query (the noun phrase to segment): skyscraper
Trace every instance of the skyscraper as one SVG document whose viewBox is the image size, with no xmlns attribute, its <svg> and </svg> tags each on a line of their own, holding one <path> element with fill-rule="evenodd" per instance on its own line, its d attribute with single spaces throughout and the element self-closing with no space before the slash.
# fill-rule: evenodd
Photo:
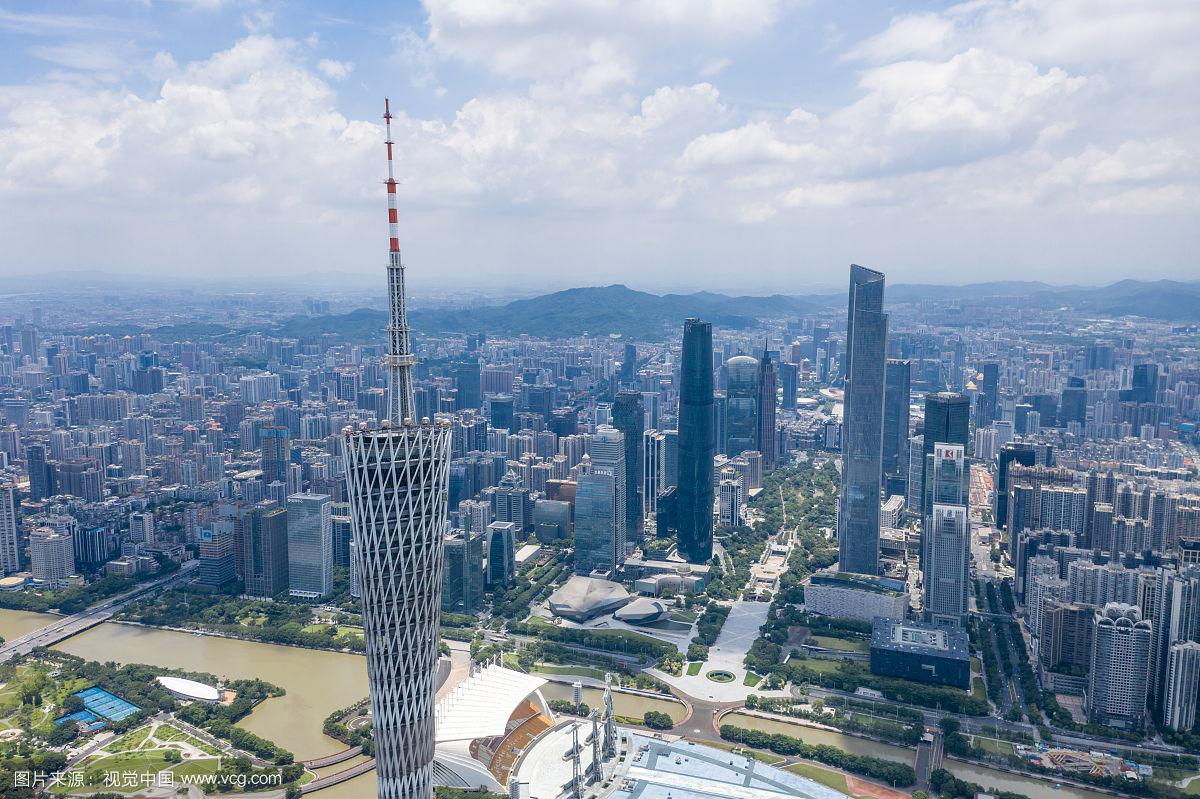
<svg viewBox="0 0 1200 799">
<path fill-rule="evenodd" d="M 287 498 L 287 543 L 288 585 L 290 595 L 309 598 L 319 598 L 327 596 L 332 591 L 333 549 L 331 509 L 331 496 L 322 494 L 293 494 Z"/>
<path fill-rule="evenodd" d="M 0 483 L 0 574 L 9 574 L 19 571 L 21 566 L 19 532 L 17 520 L 15 497 L 15 485 L 9 482 Z"/>
<path fill-rule="evenodd" d="M 775 363 L 764 345 L 763 357 L 760 361 L 758 373 L 757 399 L 758 413 L 757 448 L 762 454 L 764 468 L 771 469 L 776 467 L 777 453 L 776 432 L 778 375 Z"/>
<path fill-rule="evenodd" d="M 678 526 L 679 552 L 691 563 L 707 563 L 712 557 L 714 483 L 713 479 L 714 435 L 712 324 L 691 317 L 684 322 L 678 421 L 678 470 L 674 518 Z"/>
<path fill-rule="evenodd" d="M 575 505 L 574 536 L 575 545 L 574 564 L 575 574 L 588 575 L 595 571 L 610 572 L 624 561 L 624 539 L 618 535 L 617 523 L 622 514 L 622 506 L 616 501 L 616 478 L 610 473 L 594 472 L 578 478 Z"/>
<path fill-rule="evenodd" d="M 980 364 L 981 379 L 978 388 L 978 397 L 976 407 L 976 423 L 977 427 L 987 426 L 998 419 L 999 390 L 999 364 L 993 361 Z"/>
<path fill-rule="evenodd" d="M 1151 640 L 1151 622 L 1142 619 L 1138 606 L 1118 603 L 1109 603 L 1095 613 L 1093 625 L 1093 648 L 1088 678 L 1085 706 L 1089 722 L 1127 730 L 1138 730 L 1144 722 L 1147 694 L 1147 681 Z"/>
<path fill-rule="evenodd" d="M 643 458 L 645 415 L 641 394 L 635 391 L 623 390 L 618 393 L 613 405 L 613 426 L 623 435 L 625 459 L 624 467 L 625 477 L 625 520 L 627 541 L 639 545 L 644 538 L 642 505 L 643 479 Z M 597 463 L 593 453 L 593 464 Z"/>
<path fill-rule="evenodd" d="M 725 365 L 727 376 L 725 454 L 733 457 L 746 450 L 758 449 L 758 384 L 759 362 L 753 357 L 742 355 L 729 358 Z"/>
<path fill-rule="evenodd" d="M 1196 718 L 1197 694 L 1200 689 L 1200 643 L 1193 641 L 1173 643 L 1169 649 L 1167 659 L 1166 677 L 1162 702 L 1162 717 L 1164 727 L 1178 731 L 1188 731 L 1194 727 Z"/>
<path fill-rule="evenodd" d="M 888 359 L 886 363 L 883 422 L 882 457 L 882 467 L 884 476 L 906 475 L 908 466 L 907 455 L 907 446 L 910 433 L 910 409 L 911 363 L 907 360 Z"/>
<path fill-rule="evenodd" d="M 441 608 L 445 611 L 469 614 L 473 614 L 479 610 L 482 602 L 485 579 L 484 568 L 484 556 L 485 532 L 461 530 L 450 534 L 444 541 L 445 549 Z"/>
<path fill-rule="evenodd" d="M 286 484 L 290 459 L 290 433 L 288 427 L 271 425 L 261 428 L 261 466 L 264 484 L 278 481 Z"/>
<path fill-rule="evenodd" d="M 388 413 L 380 430 L 369 430 L 365 424 L 344 431 L 347 457 L 347 491 L 355 534 L 355 553 L 361 589 L 379 799 L 430 799 L 433 795 L 434 710 L 444 535 L 448 532 L 448 498 L 452 435 L 449 424 L 413 419 L 413 357 L 410 346 L 404 292 L 404 270 L 399 246 L 395 180 L 392 171 L 391 115 L 385 103 L 389 176 L 387 183 L 389 206 L 389 347 L 385 362 L 389 375 Z"/>
<path fill-rule="evenodd" d="M 243 521 L 242 546 L 242 567 L 246 594 L 250 596 L 273 597 L 289 589 L 288 510 L 270 501 L 263 501 L 247 513 Z"/>
<path fill-rule="evenodd" d="M 517 529 L 515 523 L 498 521 L 489 524 L 486 531 L 486 579 L 489 586 L 506 586 L 512 583 L 516 575 L 515 558 Z"/>
<path fill-rule="evenodd" d="M 474 356 L 455 362 L 452 368 L 457 390 L 457 406 L 459 410 L 480 408 L 482 403 L 481 386 L 481 369 L 480 362 Z"/>
<path fill-rule="evenodd" d="M 30 484 L 30 497 L 32 501 L 37 502 L 50 496 L 55 492 L 52 481 L 52 472 L 47 463 L 46 448 L 44 444 L 29 444 L 26 448 L 27 467 Z"/>
<path fill-rule="evenodd" d="M 926 620 L 934 624 L 965 627 L 967 618 L 970 553 L 970 521 L 966 505 L 934 504 L 923 533 L 924 555 L 924 605 Z"/>
<path fill-rule="evenodd" d="M 888 318 L 883 312 L 884 274 L 852 264 L 850 274 L 847 326 L 846 370 L 842 445 L 843 459 L 843 478 L 839 517 L 839 567 L 841 571 L 875 575 L 879 567 L 880 489 L 882 478 L 882 447 L 885 359 Z"/>
</svg>

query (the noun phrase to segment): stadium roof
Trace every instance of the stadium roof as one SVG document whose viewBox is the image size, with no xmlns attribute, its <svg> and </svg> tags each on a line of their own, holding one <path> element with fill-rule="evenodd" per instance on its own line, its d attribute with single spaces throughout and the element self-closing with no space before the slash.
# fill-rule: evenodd
<svg viewBox="0 0 1200 799">
<path fill-rule="evenodd" d="M 169 676 L 160 676 L 155 679 L 171 693 L 183 697 L 199 701 L 214 702 L 220 700 L 220 693 L 217 688 L 192 680 Z"/>
<path fill-rule="evenodd" d="M 512 714 L 529 695 L 536 691 L 548 681 L 543 678 L 509 669 L 490 663 L 477 671 L 437 703 L 435 742 L 465 741 L 503 735 Z"/>
<path fill-rule="evenodd" d="M 578 575 L 572 577 L 549 597 L 548 606 L 553 614 L 577 620 L 586 620 L 605 613 L 610 613 L 630 602 L 631 596 L 620 584 L 602 579 Z"/>
</svg>

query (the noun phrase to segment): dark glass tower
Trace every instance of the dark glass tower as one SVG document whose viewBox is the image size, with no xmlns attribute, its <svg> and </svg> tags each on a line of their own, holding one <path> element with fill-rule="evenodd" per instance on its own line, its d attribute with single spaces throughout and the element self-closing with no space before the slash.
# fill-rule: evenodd
<svg viewBox="0 0 1200 799">
<path fill-rule="evenodd" d="M 764 353 L 759 365 L 758 380 L 758 448 L 762 455 L 764 468 L 775 469 L 777 444 L 776 437 L 778 372 L 769 352 L 764 348 Z"/>
<path fill-rule="evenodd" d="M 882 456 L 883 475 L 900 475 L 908 470 L 907 445 L 909 436 L 911 368 L 910 361 L 889 359 L 886 364 L 886 382 L 885 387 Z"/>
<path fill-rule="evenodd" d="M 925 460 L 934 452 L 936 444 L 957 444 L 968 450 L 970 406 L 970 398 L 955 392 L 939 392 L 925 396 L 924 439 L 922 465 L 922 484 L 923 492 L 927 493 L 928 480 Z M 924 505 L 921 509 L 922 515 L 928 515 L 932 510 Z"/>
<path fill-rule="evenodd" d="M 979 367 L 982 378 L 978 390 L 976 426 L 981 427 L 989 425 L 996 420 L 999 400 L 999 365 L 995 362 L 985 362 Z"/>
<path fill-rule="evenodd" d="M 645 413 L 641 393 L 630 390 L 620 390 L 614 402 L 612 411 L 613 426 L 623 434 L 625 458 L 625 495 L 626 537 L 629 542 L 640 544 L 644 536 L 642 501 L 644 418 Z"/>
<path fill-rule="evenodd" d="M 880 488 L 882 477 L 882 447 L 885 359 L 888 317 L 883 312 L 884 274 L 858 265 L 851 265 L 848 301 L 843 440 L 843 484 L 840 498 L 839 527 L 839 570 L 847 572 L 875 575 L 879 569 Z"/>
<path fill-rule="evenodd" d="M 707 563 L 712 557 L 714 488 L 713 484 L 714 432 L 712 324 L 691 317 L 684 323 L 681 365 L 681 380 L 678 421 L 678 479 L 675 515 L 680 553 L 691 563 Z"/>
</svg>

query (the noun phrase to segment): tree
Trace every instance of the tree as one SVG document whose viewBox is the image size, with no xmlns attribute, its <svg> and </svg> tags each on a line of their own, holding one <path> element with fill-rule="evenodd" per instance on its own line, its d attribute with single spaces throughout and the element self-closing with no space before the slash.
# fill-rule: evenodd
<svg viewBox="0 0 1200 799">
<path fill-rule="evenodd" d="M 651 710 L 646 712 L 643 717 L 643 721 L 646 726 L 656 730 L 666 730 L 673 727 L 674 723 L 670 716 L 664 712 Z"/>
</svg>

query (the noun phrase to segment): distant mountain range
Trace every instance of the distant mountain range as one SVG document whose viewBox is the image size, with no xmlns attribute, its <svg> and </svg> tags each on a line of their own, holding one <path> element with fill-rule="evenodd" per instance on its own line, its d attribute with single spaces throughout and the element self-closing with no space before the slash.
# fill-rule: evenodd
<svg viewBox="0 0 1200 799">
<path fill-rule="evenodd" d="M 844 294 L 745 296 L 732 297 L 709 292 L 658 295 L 618 285 L 577 288 L 494 306 L 458 310 L 418 309 L 409 313 L 412 328 L 425 333 L 481 332 L 490 334 L 566 338 L 586 333 L 596 336 L 619 336 L 636 340 L 662 340 L 677 334 L 685 318 L 697 316 L 723 328 L 750 329 L 764 320 L 779 320 L 844 307 Z M 890 306 L 932 301 L 977 301 L 989 299 L 999 303 L 1015 302 L 1050 309 L 1065 305 L 1086 313 L 1108 316 L 1130 315 L 1170 321 L 1200 322 L 1200 282 L 1126 280 L 1106 287 L 1054 286 L 1038 282 L 1007 281 L 953 286 L 910 284 L 889 285 L 885 293 Z M 301 337 L 332 333 L 350 340 L 379 340 L 387 319 L 383 310 L 361 309 L 345 314 L 321 317 L 294 317 L 273 331 L 279 335 Z"/>
</svg>

